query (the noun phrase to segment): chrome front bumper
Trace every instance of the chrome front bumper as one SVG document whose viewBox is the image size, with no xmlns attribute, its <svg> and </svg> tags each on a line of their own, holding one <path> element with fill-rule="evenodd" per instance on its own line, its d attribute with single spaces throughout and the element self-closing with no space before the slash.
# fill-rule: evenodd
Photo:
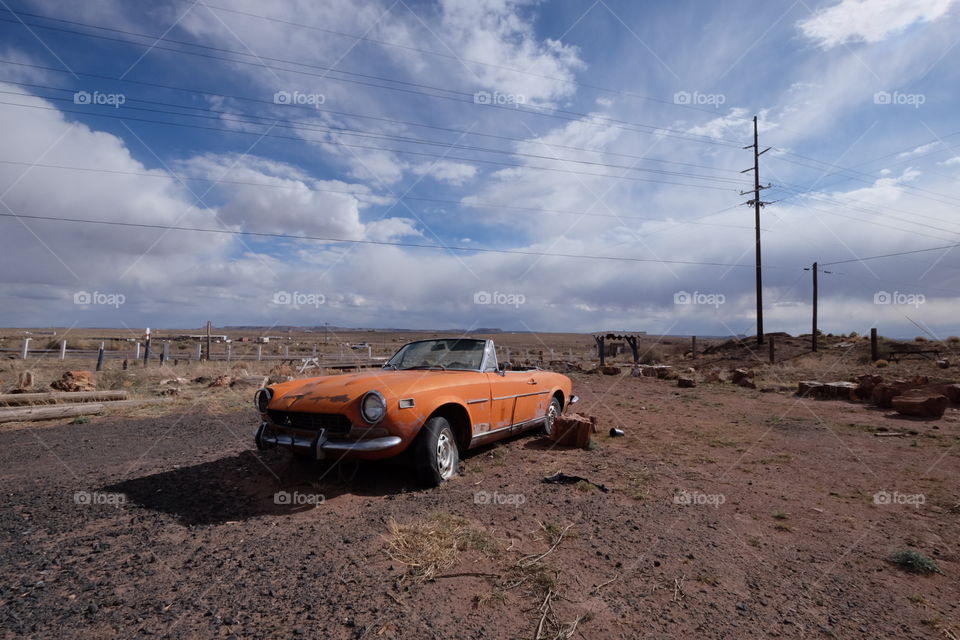
<svg viewBox="0 0 960 640">
<path fill-rule="evenodd" d="M 270 422 L 262 422 L 255 433 L 255 442 L 258 449 L 262 450 L 278 446 L 283 446 L 307 453 L 314 459 L 319 460 L 325 458 L 327 453 L 372 452 L 380 451 L 394 447 L 402 442 L 401 438 L 397 436 L 387 436 L 362 440 L 340 441 L 331 441 L 323 429 L 319 430 L 315 436 L 309 437 L 274 433 Z"/>
</svg>

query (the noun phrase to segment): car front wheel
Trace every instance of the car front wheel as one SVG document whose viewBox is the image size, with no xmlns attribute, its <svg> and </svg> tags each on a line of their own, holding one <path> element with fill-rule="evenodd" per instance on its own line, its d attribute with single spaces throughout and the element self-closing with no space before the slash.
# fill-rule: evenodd
<svg viewBox="0 0 960 640">
<path fill-rule="evenodd" d="M 562 409 L 560 402 L 556 397 L 552 398 L 545 417 L 543 428 L 543 433 L 549 438 L 553 433 L 555 421 L 560 416 Z"/>
<path fill-rule="evenodd" d="M 428 420 L 422 428 L 415 445 L 415 464 L 418 477 L 421 482 L 430 486 L 437 486 L 457 473 L 459 469 L 459 454 L 454 434 L 448 421 L 444 417 L 438 416 Z"/>
</svg>

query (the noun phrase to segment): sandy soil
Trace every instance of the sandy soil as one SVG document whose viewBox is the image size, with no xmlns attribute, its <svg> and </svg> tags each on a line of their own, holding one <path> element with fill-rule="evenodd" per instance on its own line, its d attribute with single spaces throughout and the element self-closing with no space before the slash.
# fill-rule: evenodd
<svg viewBox="0 0 960 640">
<path fill-rule="evenodd" d="M 3 637 L 126 638 L 156 637 L 323 638 L 647 638 L 729 637 L 954 638 L 960 635 L 960 592 L 957 532 L 960 528 L 960 412 L 954 407 L 939 421 L 909 420 L 859 404 L 798 399 L 786 390 L 766 392 L 719 384 L 680 390 L 671 380 L 572 374 L 581 412 L 599 417 L 601 428 L 594 451 L 559 449 L 533 434 L 465 455 L 462 475 L 436 490 L 421 490 L 401 464 L 313 465 L 291 461 L 282 452 L 252 452 L 253 410 L 213 413 L 201 399 L 161 417 L 100 417 L 87 424 L 42 423 L 0 426 L 0 616 Z M 941 573 L 911 574 L 889 561 L 892 552 L 913 549 L 934 561 Z M 606 486 L 544 484 L 542 478 L 561 470 Z M 761 388 L 788 388 L 783 369 L 761 373 Z M 625 438 L 605 435 L 613 425 L 625 429 Z"/>
</svg>

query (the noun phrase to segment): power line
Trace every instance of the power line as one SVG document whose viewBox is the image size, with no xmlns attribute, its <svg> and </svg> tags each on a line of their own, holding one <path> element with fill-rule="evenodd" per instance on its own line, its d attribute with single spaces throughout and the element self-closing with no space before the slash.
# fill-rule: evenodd
<svg viewBox="0 0 960 640">
<path fill-rule="evenodd" d="M 445 53 L 349 33 L 253 13 L 191 0 L 173 0 L 185 4 L 198 4 L 205 8 L 268 21 L 298 28 L 306 29 L 352 39 L 448 59 L 456 62 L 473 64 L 512 72 L 523 75 L 565 83 L 607 93 L 645 100 L 675 107 L 716 115 L 716 111 L 685 104 L 681 104 L 633 92 L 605 87 L 572 79 L 559 78 L 522 69 L 462 57 L 453 53 Z M 747 123 L 748 119 L 738 118 Z"/>
<path fill-rule="evenodd" d="M 368 198 L 378 201 L 386 199 L 398 202 L 402 200 L 419 201 L 460 206 L 475 209 L 487 208 L 524 211 L 528 212 L 577 216 L 612 218 L 620 220 L 637 220 L 651 222 L 672 222 L 676 225 L 698 225 L 745 229 L 754 227 L 697 222 L 697 220 L 722 213 L 733 208 L 728 207 L 690 221 L 681 220 L 673 221 L 667 219 L 643 216 L 637 216 L 539 208 L 500 204 L 483 201 L 469 201 L 413 196 L 382 196 L 368 192 L 331 189 L 311 185 L 306 186 L 310 191 L 346 195 L 358 198 Z M 125 175 L 170 180 L 181 182 L 199 182 L 250 186 L 288 190 L 298 190 L 302 188 L 294 185 L 215 178 L 194 177 L 169 173 L 127 171 L 40 163 L 0 159 L 0 164 L 46 169 L 64 170 L 119 175 Z M 278 178 L 284 180 L 288 178 Z"/>
<path fill-rule="evenodd" d="M 278 127 L 286 129 L 314 131 L 324 133 L 336 133 L 344 136 L 464 150 L 485 153 L 490 153 L 615 169 L 619 169 L 733 184 L 741 184 L 742 180 L 684 172 L 638 167 L 631 165 L 620 165 L 584 160 L 570 159 L 510 150 L 495 149 L 442 141 L 427 140 L 413 137 L 379 133 L 342 127 L 325 126 L 278 119 L 217 109 L 196 107 L 134 98 L 128 98 L 129 101 L 221 114 L 217 116 L 175 112 L 167 110 L 124 105 L 125 109 L 183 117 L 198 118 L 220 122 L 235 122 L 245 124 L 269 125 L 273 128 Z M 13 81 L 6 81 L 12 84 L 75 93 L 73 89 Z M 41 95 L 37 95 L 43 99 L 76 104 L 75 99 Z M 255 118 L 264 122 L 240 118 L 225 118 L 224 115 L 242 115 L 248 118 Z M 0 90 L 0 94 L 23 96 L 18 92 Z M 399 153 L 404 151 L 392 150 Z"/>
<path fill-rule="evenodd" d="M 279 105 L 272 101 L 237 95 L 223 94 L 177 86 L 83 72 L 27 63 L 0 58 L 0 64 L 13 65 L 63 74 L 75 75 L 169 90 L 222 99 L 229 99 L 266 105 L 273 107 L 281 106 L 287 109 L 301 109 L 312 113 L 320 112 L 349 117 L 430 129 L 452 133 L 462 136 L 475 136 L 526 144 L 536 144 L 540 146 L 600 154 L 638 160 L 685 166 L 735 174 L 740 172 L 719 167 L 615 152 L 527 139 L 416 122 L 336 110 L 314 105 L 285 104 Z M 24 86 L 47 88 L 66 91 L 74 90 L 33 84 L 14 80 L 3 80 L 9 83 Z M 176 105 L 184 109 L 211 111 L 208 108 L 180 105 Z M 152 102 L 144 100 L 137 100 L 141 102 Z"/>
<path fill-rule="evenodd" d="M 942 250 L 946 250 L 960 247 L 960 244 L 947 245 L 922 249 L 912 250 L 872 256 L 822 263 L 823 266 L 830 266 L 839 264 L 843 264 L 888 258 Z"/>
<path fill-rule="evenodd" d="M 753 265 L 726 263 L 614 256 L 540 252 L 533 251 L 440 245 L 419 243 L 364 240 L 306 235 L 203 228 L 141 223 L 33 215 L 14 213 L 0 213 L 0 217 L 97 225 L 176 231 L 248 236 L 278 239 L 319 241 L 323 242 L 418 248 L 447 251 L 517 255 L 645 263 L 655 263 L 700 266 L 747 267 L 753 268 Z"/>
<path fill-rule="evenodd" d="M 269 133 L 212 127 L 195 124 L 181 123 L 83 111 L 0 101 L 0 104 L 19 107 L 78 114 L 134 122 L 140 122 L 185 128 L 213 131 L 221 133 L 256 136 L 260 138 L 271 138 L 291 140 L 329 146 L 352 148 L 411 155 L 446 160 L 452 160 L 516 168 L 554 172 L 629 181 L 672 185 L 721 191 L 732 191 L 730 187 L 725 187 L 675 182 L 621 175 L 600 174 L 549 167 L 544 167 L 457 156 L 446 154 L 433 154 L 424 152 L 345 143 Z"/>
<path fill-rule="evenodd" d="M 120 33 L 153 41 L 149 44 L 52 26 L 0 18 L 0 21 L 20 26 L 38 28 L 141 47 L 201 57 L 302 75 L 419 95 L 516 113 L 525 113 L 597 126 L 594 121 L 606 122 L 612 128 L 684 139 L 690 141 L 736 148 L 736 143 L 708 136 L 700 136 L 675 129 L 625 121 L 579 112 L 526 105 L 509 106 L 493 104 L 477 105 L 470 93 L 388 78 L 295 61 L 256 55 L 251 53 L 172 39 L 165 36 L 144 34 L 86 23 L 22 12 L 23 15 L 90 28 Z M 253 57 L 258 61 L 237 60 L 209 54 L 158 45 L 158 40 L 240 56 Z M 330 73 L 346 75 L 452 94 L 446 95 L 425 92 L 414 89 L 373 84 L 369 82 L 331 76 Z M 320 74 L 281 67 L 272 67 L 266 64 L 265 60 L 320 70 L 327 72 Z M 10 11 L 15 17 L 20 14 Z"/>
</svg>

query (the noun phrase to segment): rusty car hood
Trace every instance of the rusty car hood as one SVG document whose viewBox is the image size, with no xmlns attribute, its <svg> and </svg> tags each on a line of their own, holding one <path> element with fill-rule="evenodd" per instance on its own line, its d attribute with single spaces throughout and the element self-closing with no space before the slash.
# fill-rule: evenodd
<svg viewBox="0 0 960 640">
<path fill-rule="evenodd" d="M 269 406 L 273 409 L 299 411 L 339 411 L 368 391 L 375 389 L 382 393 L 387 399 L 411 396 L 418 392 L 464 383 L 484 381 L 484 373 L 472 371 L 411 370 L 401 371 L 379 369 L 355 373 L 308 378 L 272 385 L 275 395 Z"/>
</svg>

